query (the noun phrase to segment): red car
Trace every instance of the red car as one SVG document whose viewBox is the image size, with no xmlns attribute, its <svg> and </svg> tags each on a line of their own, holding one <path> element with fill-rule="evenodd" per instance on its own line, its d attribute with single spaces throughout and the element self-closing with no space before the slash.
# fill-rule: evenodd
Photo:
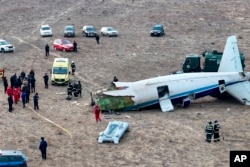
<svg viewBox="0 0 250 167">
<path fill-rule="evenodd" d="M 73 51 L 74 49 L 73 45 L 69 40 L 65 39 L 57 39 L 53 42 L 53 46 L 55 50 L 60 50 L 65 52 L 66 51 Z"/>
</svg>

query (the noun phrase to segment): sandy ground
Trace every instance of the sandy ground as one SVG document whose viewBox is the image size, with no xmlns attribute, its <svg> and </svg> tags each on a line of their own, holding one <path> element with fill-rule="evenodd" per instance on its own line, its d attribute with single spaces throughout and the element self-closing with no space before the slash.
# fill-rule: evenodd
<svg viewBox="0 0 250 167">
<path fill-rule="evenodd" d="M 229 150 L 250 150 L 250 120 L 249 107 L 241 105 L 236 101 L 225 101 L 214 99 L 209 97 L 194 101 L 190 107 L 185 109 L 177 107 L 174 112 L 162 113 L 159 108 L 148 110 L 128 112 L 124 112 L 119 115 L 102 115 L 102 122 L 96 124 L 90 105 L 89 92 L 109 86 L 113 76 L 117 76 L 120 81 L 134 81 L 167 74 L 180 68 L 180 64 L 184 59 L 185 54 L 194 53 L 200 53 L 207 49 L 223 50 L 227 37 L 234 34 L 238 36 L 239 49 L 246 55 L 246 70 L 250 69 L 249 48 L 250 1 L 218 0 L 211 1 L 207 0 L 140 0 L 121 0 L 94 0 L 68 0 L 0 0 L 0 23 L 1 27 L 0 37 L 8 40 L 17 47 L 14 53 L 0 54 L 0 66 L 5 68 L 8 79 L 14 73 L 20 74 L 22 69 L 27 73 L 34 68 L 37 82 L 37 91 L 40 95 L 40 110 L 36 112 L 32 110 L 33 106 L 32 100 L 24 110 L 21 103 L 15 104 L 13 113 L 8 112 L 7 98 L 3 91 L 3 86 L 0 87 L 0 130 L 1 134 L 0 149 L 21 149 L 29 159 L 28 163 L 30 167 L 99 167 L 113 166 L 164 167 L 197 166 L 201 167 L 216 166 L 229 166 Z M 82 80 L 83 86 L 83 97 L 66 102 L 66 87 L 49 85 L 49 89 L 44 89 L 42 75 L 51 69 L 54 57 L 66 57 L 76 62 L 76 75 L 71 77 L 72 81 Z M 49 58 L 45 58 L 44 47 L 46 43 L 51 44 L 55 38 L 63 38 L 63 27 L 73 23 L 77 30 L 77 36 L 69 39 L 78 41 L 79 53 L 65 53 L 52 50 Z M 98 144 L 96 139 L 100 131 L 105 129 L 109 121 L 115 120 L 128 121 L 130 132 L 126 133 L 118 146 L 112 143 Z M 82 37 L 81 30 L 83 25 L 94 25 L 99 31 L 102 26 L 114 26 L 121 34 L 116 38 L 100 37 L 100 45 L 97 45 L 95 39 Z M 204 142 L 204 127 L 208 120 L 214 120 L 218 119 L 222 127 L 221 132 L 225 140 L 219 143 L 208 144 Z M 162 23 L 165 27 L 166 35 L 161 38 L 153 38 L 149 36 L 150 27 L 155 23 Z M 38 147 L 42 135 L 48 142 L 48 157 L 47 161 L 42 161 Z M 43 24 L 49 24 L 53 29 L 54 37 L 41 38 L 39 34 L 39 27 Z"/>
</svg>

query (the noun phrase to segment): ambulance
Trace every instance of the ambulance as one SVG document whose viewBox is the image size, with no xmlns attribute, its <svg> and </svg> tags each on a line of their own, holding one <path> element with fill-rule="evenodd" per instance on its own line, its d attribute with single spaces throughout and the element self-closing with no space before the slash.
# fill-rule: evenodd
<svg viewBox="0 0 250 167">
<path fill-rule="evenodd" d="M 55 58 L 53 64 L 51 72 L 51 77 L 52 85 L 58 84 L 63 85 L 68 84 L 69 81 L 69 77 L 71 72 L 71 68 L 69 63 L 69 59 L 67 58 Z"/>
</svg>

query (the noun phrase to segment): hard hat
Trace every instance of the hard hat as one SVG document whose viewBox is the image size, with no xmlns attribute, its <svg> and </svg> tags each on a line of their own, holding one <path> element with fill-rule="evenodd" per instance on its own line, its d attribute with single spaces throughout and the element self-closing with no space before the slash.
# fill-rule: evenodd
<svg viewBox="0 0 250 167">
<path fill-rule="evenodd" d="M 215 119 L 214 123 L 218 123 L 217 119 L 216 121 Z"/>
<path fill-rule="evenodd" d="M 71 62 L 74 63 L 74 61 Z"/>
<path fill-rule="evenodd" d="M 210 124 L 212 124 L 212 121 L 207 122 Z"/>
</svg>

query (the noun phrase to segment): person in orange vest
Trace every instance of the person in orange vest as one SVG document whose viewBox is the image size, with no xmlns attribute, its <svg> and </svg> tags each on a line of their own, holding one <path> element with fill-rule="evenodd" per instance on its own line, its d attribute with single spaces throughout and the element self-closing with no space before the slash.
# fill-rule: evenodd
<svg viewBox="0 0 250 167">
<path fill-rule="evenodd" d="M 101 121 L 100 117 L 100 113 L 101 111 L 98 105 L 96 104 L 94 107 L 94 113 L 96 121 L 96 122 Z"/>
</svg>

